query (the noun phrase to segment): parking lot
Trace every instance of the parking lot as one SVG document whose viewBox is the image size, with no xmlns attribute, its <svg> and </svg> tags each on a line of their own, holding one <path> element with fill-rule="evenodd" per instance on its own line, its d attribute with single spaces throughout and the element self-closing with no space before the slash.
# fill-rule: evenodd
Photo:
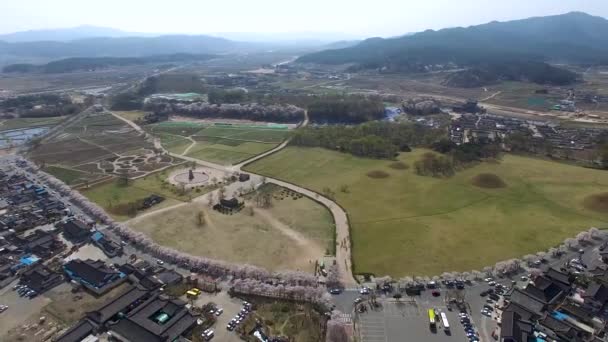
<svg viewBox="0 0 608 342">
<path fill-rule="evenodd" d="M 451 326 L 450 335 L 446 334 L 439 324 L 436 332 L 431 332 L 427 312 L 430 307 L 424 305 L 420 305 L 416 302 L 398 301 L 390 299 L 380 300 L 381 308 L 373 311 L 368 311 L 359 315 L 359 326 L 362 342 L 397 342 L 410 341 L 414 342 L 423 341 L 468 341 L 460 324 L 457 312 L 449 312 L 445 306 L 438 305 L 431 307 L 446 313 L 449 322 Z"/>
<path fill-rule="evenodd" d="M 38 296 L 32 299 L 29 299 L 19 296 L 17 292 L 12 290 L 12 288 L 17 282 L 15 281 L 1 290 L 0 291 L 0 304 L 5 305 L 9 307 L 6 311 L 0 314 L 0 332 L 4 333 L 26 322 L 29 317 L 40 313 L 43 307 L 50 303 L 49 299 L 43 296 Z"/>
<path fill-rule="evenodd" d="M 195 305 L 201 306 L 209 302 L 213 302 L 219 307 L 223 309 L 223 313 L 217 317 L 217 322 L 210 328 L 214 330 L 215 334 L 213 341 L 237 342 L 242 341 L 234 331 L 229 331 L 225 328 L 228 323 L 242 308 L 242 301 L 237 298 L 231 298 L 225 290 L 216 294 L 210 294 L 204 293 L 195 301 Z"/>
</svg>

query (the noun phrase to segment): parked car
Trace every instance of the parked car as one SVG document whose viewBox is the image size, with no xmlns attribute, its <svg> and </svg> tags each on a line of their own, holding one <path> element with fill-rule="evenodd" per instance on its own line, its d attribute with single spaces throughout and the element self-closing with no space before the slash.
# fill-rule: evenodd
<svg viewBox="0 0 608 342">
<path fill-rule="evenodd" d="M 207 341 L 211 340 L 212 339 L 214 335 L 214 331 L 212 329 L 208 329 L 203 332 L 202 337 Z"/>
<path fill-rule="evenodd" d="M 1 313 L 7 310 L 8 308 L 8 306 L 4 305 L 0 305 L 0 313 Z"/>
<path fill-rule="evenodd" d="M 432 291 L 432 296 L 434 297 L 438 297 L 440 296 L 440 292 L 435 290 L 436 291 Z"/>
<path fill-rule="evenodd" d="M 368 295 L 370 293 L 370 289 L 368 287 L 364 287 L 360 289 L 360 294 L 364 295 Z"/>
<path fill-rule="evenodd" d="M 220 316 L 223 312 L 223 309 L 222 308 L 218 308 L 215 313 L 216 316 Z"/>
<path fill-rule="evenodd" d="M 337 288 L 333 288 L 329 290 L 330 294 L 332 294 L 336 295 L 341 293 L 342 292 L 341 289 Z"/>
</svg>

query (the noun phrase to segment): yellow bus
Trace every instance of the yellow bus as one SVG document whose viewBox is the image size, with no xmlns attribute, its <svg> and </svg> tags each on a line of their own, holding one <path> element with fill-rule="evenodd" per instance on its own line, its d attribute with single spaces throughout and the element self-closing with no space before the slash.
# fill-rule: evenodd
<svg viewBox="0 0 608 342">
<path fill-rule="evenodd" d="M 435 329 L 436 331 L 436 317 L 434 309 L 429 309 L 428 312 L 430 329 L 434 331 Z"/>
</svg>

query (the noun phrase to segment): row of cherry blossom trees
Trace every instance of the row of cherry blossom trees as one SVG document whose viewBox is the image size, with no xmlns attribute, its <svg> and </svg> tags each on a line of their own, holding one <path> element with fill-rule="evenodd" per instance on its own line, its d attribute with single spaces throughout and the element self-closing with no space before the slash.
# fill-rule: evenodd
<svg viewBox="0 0 608 342">
<path fill-rule="evenodd" d="M 255 103 L 237 104 L 211 104 L 207 102 L 200 102 L 186 103 L 174 102 L 158 99 L 147 99 L 144 105 L 146 110 L 162 113 L 171 114 L 178 114 L 195 117 L 206 118 L 222 118 L 243 119 L 255 121 L 288 122 L 297 122 L 304 119 L 304 109 L 293 105 L 263 105 Z"/>
<path fill-rule="evenodd" d="M 574 251 L 594 243 L 594 241 L 600 241 L 608 238 L 608 232 L 593 227 L 586 231 L 581 232 L 573 238 L 567 238 L 563 243 L 556 247 L 551 248 L 547 251 L 541 251 L 535 254 L 526 255 L 518 259 L 512 259 L 498 262 L 493 266 L 484 267 L 481 271 L 475 270 L 468 272 L 445 272 L 439 276 L 429 277 L 404 277 L 398 280 L 400 284 L 427 283 L 431 281 L 453 280 L 457 279 L 468 280 L 480 280 L 486 277 L 493 276 L 508 276 L 518 272 L 527 266 L 530 267 L 530 272 L 534 275 L 538 269 L 535 266 L 537 262 L 551 258 L 556 258 L 565 253 L 569 250 Z M 376 284 L 381 284 L 393 281 L 388 277 L 376 278 Z"/>
</svg>

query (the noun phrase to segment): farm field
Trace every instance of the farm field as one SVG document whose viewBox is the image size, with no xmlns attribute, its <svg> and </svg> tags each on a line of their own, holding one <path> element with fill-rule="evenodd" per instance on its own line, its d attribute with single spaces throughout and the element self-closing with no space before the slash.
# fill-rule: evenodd
<svg viewBox="0 0 608 342">
<path fill-rule="evenodd" d="M 82 179 L 87 179 L 87 174 L 83 172 L 78 170 L 65 168 L 51 165 L 43 167 L 43 171 L 53 175 L 65 183 L 69 185 L 77 184 Z"/>
<path fill-rule="evenodd" d="M 56 125 L 67 117 L 50 117 L 48 118 L 20 118 L 1 120 L 0 123 L 0 131 L 18 129 L 32 127 L 48 126 L 52 126 Z"/>
<path fill-rule="evenodd" d="M 399 155 L 398 160 L 411 167 L 406 169 L 391 168 L 392 161 L 366 159 L 323 149 L 289 147 L 282 151 L 249 165 L 246 170 L 285 180 L 321 192 L 330 190 L 339 204 L 345 208 L 350 217 L 355 273 L 371 272 L 380 275 L 402 276 L 409 275 L 435 275 L 444 272 L 480 269 L 499 261 L 547 249 L 591 227 L 608 227 L 608 211 L 593 210 L 586 203 L 591 196 L 608 192 L 608 173 L 554 162 L 506 154 L 500 163 L 483 163 L 459 172 L 452 178 L 445 179 L 417 176 L 411 166 L 427 151 L 421 149 Z M 503 187 L 490 188 L 472 184 L 481 174 L 497 177 L 505 183 Z M 366 174 L 372 171 L 384 171 L 387 178 L 371 178 Z"/>
<path fill-rule="evenodd" d="M 52 174 L 69 180 L 77 176 L 75 172 L 82 172 L 78 177 L 83 181 L 92 181 L 105 176 L 126 176 L 130 178 L 140 177 L 157 170 L 177 164 L 182 161 L 168 155 L 160 155 L 154 151 L 152 140 L 141 134 L 121 120 L 109 114 L 88 113 L 72 122 L 60 132 L 28 153 L 28 157 L 37 163 L 52 166 L 49 170 Z M 68 169 L 74 171 L 68 176 Z"/>
<path fill-rule="evenodd" d="M 249 197 L 245 209 L 231 215 L 222 214 L 209 208 L 206 201 L 197 201 L 157 214 L 151 214 L 139 219 L 135 218 L 128 223 L 132 228 L 145 233 L 160 244 L 172 247 L 188 253 L 234 262 L 247 263 L 264 267 L 271 270 L 297 270 L 314 271 L 314 261 L 326 254 L 333 241 L 333 223 L 332 218 L 325 208 L 308 198 L 292 199 L 286 195 L 284 199 L 272 199 L 272 207 L 264 209 L 257 207 Z M 204 224 L 199 222 L 199 212 L 204 216 Z M 267 189 L 263 191 L 274 193 L 276 189 Z"/>
</svg>

